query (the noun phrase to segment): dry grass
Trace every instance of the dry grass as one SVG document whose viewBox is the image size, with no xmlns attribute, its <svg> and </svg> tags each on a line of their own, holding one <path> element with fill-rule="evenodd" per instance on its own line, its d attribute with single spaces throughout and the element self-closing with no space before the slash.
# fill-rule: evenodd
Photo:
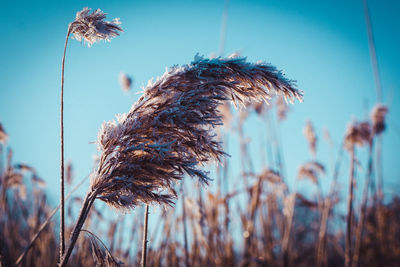
<svg viewBox="0 0 400 267">
<path fill-rule="evenodd" d="M 280 167 L 266 168 L 258 173 L 244 173 L 235 179 L 223 170 L 231 168 L 227 159 L 218 179 L 228 179 L 232 185 L 241 180 L 247 180 L 247 187 L 240 188 L 229 186 L 237 190 L 224 192 L 213 186 L 205 192 L 200 186 L 196 195 L 188 186 L 182 188 L 179 195 L 184 200 L 183 209 L 167 208 L 157 219 L 151 214 L 157 223 L 149 229 L 149 243 L 147 259 L 147 266 L 238 266 L 285 266 L 339 266 L 345 263 L 345 239 L 350 249 L 349 266 L 384 265 L 392 266 L 400 260 L 400 226 L 399 222 L 400 200 L 396 197 L 385 204 L 376 203 L 374 194 L 368 194 L 373 178 L 373 143 L 378 134 L 365 135 L 365 131 L 348 130 L 344 138 L 345 142 L 353 142 L 353 146 L 368 145 L 371 155 L 365 165 L 369 168 L 363 188 L 352 189 L 364 193 L 360 202 L 353 202 L 351 220 L 342 215 L 341 209 L 335 208 L 348 197 L 338 192 L 339 171 L 326 173 L 325 177 L 331 176 L 332 187 L 325 196 L 321 191 L 319 185 L 323 171 L 327 172 L 323 163 L 316 161 L 306 162 L 299 170 L 299 183 L 308 183 L 303 178 L 309 179 L 315 186 L 315 196 L 291 190 L 282 177 Z M 1 169 L 1 205 L 2 209 L 1 226 L 1 258 L 3 267 L 13 264 L 51 212 L 41 183 L 32 167 L 22 164 L 13 164 L 10 152 Z M 99 205 L 95 205 L 85 223 L 85 234 L 78 239 L 79 250 L 70 257 L 70 266 L 115 266 L 123 262 L 125 266 L 139 265 L 142 222 L 142 213 L 137 209 L 132 213 L 133 223 L 124 218 L 117 220 L 105 217 Z M 53 250 L 58 244 L 55 224 L 50 221 L 20 264 L 24 266 L 54 266 L 58 257 Z M 70 207 L 78 207 L 83 201 L 68 202 Z M 350 225 L 350 231 L 346 237 L 344 228 L 337 225 Z M 353 123 L 352 127 L 360 127 L 361 123 Z M 337 168 L 342 160 L 339 153 Z M 363 178 L 354 174 L 354 180 Z M 372 130 L 373 121 L 367 122 Z M 256 116 L 269 116 L 266 112 Z M 69 222 L 74 221 L 72 212 Z M 105 227 L 96 227 L 100 223 Z M 71 230 L 72 225 L 66 225 Z"/>
</svg>

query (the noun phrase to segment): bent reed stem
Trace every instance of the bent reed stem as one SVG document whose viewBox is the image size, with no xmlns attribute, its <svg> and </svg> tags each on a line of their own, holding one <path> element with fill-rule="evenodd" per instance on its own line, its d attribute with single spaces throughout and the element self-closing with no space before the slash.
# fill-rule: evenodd
<svg viewBox="0 0 400 267">
<path fill-rule="evenodd" d="M 64 201 L 65 203 L 64 194 L 64 129 L 63 118 L 64 100 L 63 102 L 64 94 L 64 71 L 66 52 L 68 41 L 71 32 L 71 28 L 69 25 L 68 30 L 66 37 L 62 61 L 61 80 L 61 85 L 60 108 L 60 138 L 61 146 L 60 179 L 60 207 L 61 205 L 60 212 L 60 263 L 65 250 L 65 212 Z"/>
<path fill-rule="evenodd" d="M 65 267 L 71 254 L 75 244 L 79 236 L 79 234 L 85 222 L 91 208 L 97 196 L 98 192 L 96 191 L 91 191 L 89 192 L 88 192 L 84 200 L 78 219 L 76 224 L 72 232 L 70 239 L 69 244 L 64 255 L 63 254 L 62 259 L 60 262 L 60 267 Z"/>
</svg>

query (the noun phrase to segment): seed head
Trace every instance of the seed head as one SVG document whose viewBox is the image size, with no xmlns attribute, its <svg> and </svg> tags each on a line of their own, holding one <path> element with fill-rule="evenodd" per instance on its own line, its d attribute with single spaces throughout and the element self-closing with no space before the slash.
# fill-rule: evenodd
<svg viewBox="0 0 400 267">
<path fill-rule="evenodd" d="M 132 82 L 132 78 L 128 76 L 128 75 L 124 73 L 120 73 L 119 78 L 120 83 L 122 88 L 125 92 L 127 92 L 131 90 Z"/>
<path fill-rule="evenodd" d="M 348 126 L 345 138 L 345 147 L 350 150 L 351 149 L 356 145 L 360 146 L 361 147 L 365 145 L 366 144 L 370 144 L 372 139 L 372 132 L 370 123 L 366 121 L 362 122 L 354 122 L 352 123 Z"/>
<path fill-rule="evenodd" d="M 304 127 L 303 133 L 307 140 L 308 141 L 310 150 L 312 155 L 315 156 L 316 154 L 317 140 L 318 140 L 313 126 L 311 122 L 312 121 L 307 121 L 306 124 L 305 129 Z"/>
<path fill-rule="evenodd" d="M 388 111 L 388 110 L 387 106 L 381 104 L 377 104 L 372 110 L 371 115 L 372 126 L 374 133 L 379 135 L 381 133 L 385 130 L 386 126 L 385 122 L 385 118 Z"/>
<path fill-rule="evenodd" d="M 325 173 L 325 167 L 320 163 L 315 161 L 311 161 L 306 163 L 301 166 L 298 172 L 298 179 L 300 180 L 304 179 L 308 179 L 314 183 L 314 184 L 318 184 L 318 179 L 320 175 Z"/>
<path fill-rule="evenodd" d="M 120 31 L 123 31 L 121 27 L 119 26 L 121 23 L 118 18 L 114 19 L 110 22 L 111 21 L 104 21 L 107 15 L 99 9 L 95 10 L 94 12 L 90 13 L 91 9 L 86 7 L 81 11 L 77 12 L 75 20 L 69 26 L 70 33 L 74 34 L 74 38 L 79 41 L 85 41 L 89 47 L 94 43 L 101 40 L 110 41 L 111 38 L 118 36 Z"/>
<path fill-rule="evenodd" d="M 105 122 L 99 133 L 97 141 L 101 156 L 98 168 L 92 177 L 91 188 L 98 193 L 98 197 L 110 205 L 120 209 L 132 208 L 140 203 L 172 203 L 172 198 L 176 196 L 174 185 L 186 174 L 206 184 L 209 180 L 208 173 L 201 170 L 200 166 L 213 160 L 219 162 L 225 154 L 216 137 L 215 128 L 222 124 L 222 114 L 218 110 L 221 104 L 229 100 L 243 107 L 252 101 L 269 100 L 272 94 L 282 95 L 291 101 L 295 98 L 302 100 L 302 92 L 296 89 L 293 82 L 287 79 L 271 65 L 246 63 L 245 58 L 207 59 L 197 56 L 192 63 L 181 67 L 175 66 L 154 82 L 150 81 L 144 91 L 143 95 L 127 114 L 117 116 L 117 121 Z"/>
</svg>

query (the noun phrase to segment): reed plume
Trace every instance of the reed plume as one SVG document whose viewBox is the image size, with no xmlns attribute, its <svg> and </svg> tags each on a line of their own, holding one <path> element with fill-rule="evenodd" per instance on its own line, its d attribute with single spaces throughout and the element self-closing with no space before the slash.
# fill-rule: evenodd
<svg viewBox="0 0 400 267">
<path fill-rule="evenodd" d="M 325 167 L 320 163 L 315 161 L 311 161 L 306 163 L 302 165 L 301 166 L 298 172 L 298 176 L 297 176 L 299 180 L 306 179 L 308 179 L 315 184 L 318 185 L 319 177 L 320 175 L 325 173 Z"/>
<path fill-rule="evenodd" d="M 126 74 L 124 73 L 120 73 L 119 77 L 119 81 L 122 88 L 125 92 L 127 92 L 131 90 L 132 86 L 132 78 Z"/>
<path fill-rule="evenodd" d="M 92 175 L 90 190 L 86 197 L 77 223 L 71 238 L 69 247 L 60 266 L 65 266 L 88 213 L 95 199 L 99 198 L 118 210 L 130 209 L 141 203 L 151 204 L 156 203 L 171 204 L 176 196 L 174 184 L 182 178 L 184 174 L 198 178 L 200 182 L 207 184 L 209 180 L 208 173 L 201 170 L 199 166 L 214 160 L 219 162 L 224 154 L 220 143 L 216 141 L 215 127 L 222 124 L 222 116 L 216 108 L 225 101 L 230 100 L 236 105 L 244 106 L 252 101 L 267 101 L 275 94 L 284 96 L 287 101 L 293 103 L 296 98 L 302 102 L 302 91 L 296 89 L 294 82 L 288 79 L 273 66 L 263 63 L 254 64 L 246 62 L 245 58 L 207 59 L 196 55 L 192 64 L 172 68 L 154 82 L 149 82 L 138 102 L 134 104 L 128 113 L 117 116 L 117 121 L 104 122 L 98 136 L 98 148 L 101 154 L 98 170 Z"/>
<path fill-rule="evenodd" d="M 94 43 L 101 40 L 108 41 L 112 38 L 118 36 L 120 31 L 123 29 L 119 26 L 121 23 L 117 17 L 111 21 L 104 21 L 106 14 L 99 9 L 96 10 L 91 13 L 91 9 L 86 7 L 81 10 L 82 11 L 77 12 L 75 20 L 69 25 L 69 29 L 74 36 L 74 40 L 83 41 L 90 47 Z"/>
<path fill-rule="evenodd" d="M 243 106 L 252 100 L 269 101 L 271 93 L 284 95 L 292 103 L 294 98 L 302 99 L 302 93 L 294 87 L 293 82 L 287 79 L 272 66 L 265 64 L 255 64 L 247 63 L 244 58 L 224 59 L 207 59 L 197 56 L 190 65 L 172 68 L 154 83 L 150 82 L 143 95 L 127 114 L 117 116 L 117 122 L 113 121 L 104 123 L 98 135 L 98 148 L 101 153 L 100 165 L 92 180 L 91 190 L 98 192 L 98 197 L 110 205 L 120 209 L 132 208 L 141 202 L 149 204 L 154 203 L 169 203 L 176 194 L 173 188 L 174 182 L 181 179 L 185 173 L 205 183 L 209 180 L 207 173 L 201 170 L 198 166 L 212 160 L 219 161 L 224 153 L 220 145 L 215 138 L 214 128 L 222 124 L 221 115 L 216 108 L 226 100 L 231 100 L 235 103 Z"/>
<path fill-rule="evenodd" d="M 357 145 L 361 147 L 365 145 L 370 143 L 372 139 L 372 131 L 370 123 L 367 121 L 363 121 L 365 122 L 354 122 L 348 126 L 345 137 L 344 145 L 349 151 L 353 149 L 355 145 Z"/>
<path fill-rule="evenodd" d="M 378 135 L 382 133 L 385 129 L 386 128 L 385 119 L 387 112 L 389 111 L 387 106 L 386 106 L 382 104 L 379 104 L 375 105 L 371 112 L 372 129 L 373 129 L 374 134 Z"/>
<path fill-rule="evenodd" d="M 311 153 L 314 159 L 316 157 L 316 153 L 317 143 L 318 140 L 313 126 L 311 122 L 312 121 L 307 121 L 305 128 L 303 129 L 303 133 L 307 140 L 309 144 L 309 148 Z"/>
</svg>

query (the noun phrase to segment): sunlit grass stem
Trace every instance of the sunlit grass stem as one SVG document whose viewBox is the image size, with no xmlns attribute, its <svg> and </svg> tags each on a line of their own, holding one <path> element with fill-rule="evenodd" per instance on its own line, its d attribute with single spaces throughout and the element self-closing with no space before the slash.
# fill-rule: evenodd
<svg viewBox="0 0 400 267">
<path fill-rule="evenodd" d="M 61 81 L 61 85 L 60 108 L 60 141 L 61 145 L 60 174 L 60 253 L 60 262 L 65 250 L 65 212 L 64 201 L 65 203 L 64 194 L 64 120 L 64 116 L 63 112 L 64 106 L 64 68 L 65 64 L 66 52 L 68 41 L 71 31 L 71 27 L 68 27 L 68 31 L 66 36 L 63 56 L 62 60 Z"/>
</svg>

